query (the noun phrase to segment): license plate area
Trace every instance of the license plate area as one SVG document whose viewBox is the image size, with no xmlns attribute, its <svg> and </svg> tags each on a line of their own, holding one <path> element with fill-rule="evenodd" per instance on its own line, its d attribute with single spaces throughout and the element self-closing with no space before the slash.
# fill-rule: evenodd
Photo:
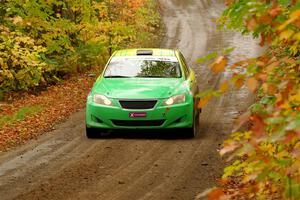
<svg viewBox="0 0 300 200">
<path fill-rule="evenodd" d="M 130 112 L 129 115 L 130 118 L 146 118 L 147 117 L 147 113 L 145 112 Z"/>
</svg>

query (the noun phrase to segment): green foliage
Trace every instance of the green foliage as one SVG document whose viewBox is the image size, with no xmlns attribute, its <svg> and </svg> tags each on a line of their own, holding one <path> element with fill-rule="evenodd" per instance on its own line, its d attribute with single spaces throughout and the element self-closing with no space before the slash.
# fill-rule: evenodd
<svg viewBox="0 0 300 200">
<path fill-rule="evenodd" d="M 154 0 L 140 0 L 136 1 L 116 0 L 103 0 L 99 1 L 93 0 L 52 0 L 48 1 L 42 0 L 12 0 L 10 1 L 2 1 L 0 7 L 0 87 L 1 93 L 5 92 L 30 89 L 39 85 L 44 85 L 57 82 L 66 75 L 82 71 L 88 69 L 92 66 L 99 66 L 108 57 L 110 53 L 116 49 L 143 44 L 155 35 L 155 31 L 159 24 L 159 17 Z"/>
</svg>

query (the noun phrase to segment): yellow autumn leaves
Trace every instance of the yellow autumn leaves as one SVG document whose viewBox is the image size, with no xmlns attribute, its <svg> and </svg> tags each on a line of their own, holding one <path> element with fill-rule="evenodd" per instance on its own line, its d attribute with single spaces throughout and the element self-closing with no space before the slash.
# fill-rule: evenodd
<svg viewBox="0 0 300 200">
<path fill-rule="evenodd" d="M 1 2 L 0 24 L 0 99 L 3 93 L 7 93 L 12 91 L 29 90 L 41 85 L 46 86 L 58 82 L 66 76 L 70 76 L 73 73 L 81 72 L 93 66 L 100 66 L 105 58 L 116 49 L 143 45 L 147 45 L 158 37 L 157 31 L 160 21 L 156 3 L 154 0 L 139 0 L 135 1 L 119 0 L 87 1 L 74 1 L 70 0 L 62 1 L 55 0 L 47 1 L 23 1 L 12 0 Z"/>
</svg>

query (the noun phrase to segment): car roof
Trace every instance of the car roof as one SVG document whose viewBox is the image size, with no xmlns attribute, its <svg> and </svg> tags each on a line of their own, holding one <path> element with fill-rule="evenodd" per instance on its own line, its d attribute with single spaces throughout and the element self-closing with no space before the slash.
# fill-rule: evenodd
<svg viewBox="0 0 300 200">
<path fill-rule="evenodd" d="M 152 55 L 150 56 L 161 56 L 165 57 L 169 56 L 173 57 L 176 56 L 176 50 L 172 49 L 168 49 L 152 48 L 140 48 L 136 49 L 130 49 L 118 50 L 114 52 L 113 56 L 137 56 L 138 51 L 148 51 L 152 52 Z"/>
</svg>

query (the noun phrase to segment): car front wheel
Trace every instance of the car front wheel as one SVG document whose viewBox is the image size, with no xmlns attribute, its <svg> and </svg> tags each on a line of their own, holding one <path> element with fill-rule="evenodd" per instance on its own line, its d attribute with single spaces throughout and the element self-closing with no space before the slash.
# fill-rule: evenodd
<svg viewBox="0 0 300 200">
<path fill-rule="evenodd" d="M 187 130 L 187 135 L 189 138 L 193 138 L 197 135 L 199 128 L 199 112 L 197 112 L 194 116 L 193 125 L 192 127 L 187 129 L 186 132 Z"/>
<path fill-rule="evenodd" d="M 98 138 L 102 137 L 102 135 L 104 131 L 101 129 L 92 128 L 86 127 L 86 137 L 90 139 L 94 138 Z"/>
<path fill-rule="evenodd" d="M 95 138 L 95 129 L 94 128 L 90 128 L 86 127 L 86 137 L 89 138 Z"/>
</svg>

